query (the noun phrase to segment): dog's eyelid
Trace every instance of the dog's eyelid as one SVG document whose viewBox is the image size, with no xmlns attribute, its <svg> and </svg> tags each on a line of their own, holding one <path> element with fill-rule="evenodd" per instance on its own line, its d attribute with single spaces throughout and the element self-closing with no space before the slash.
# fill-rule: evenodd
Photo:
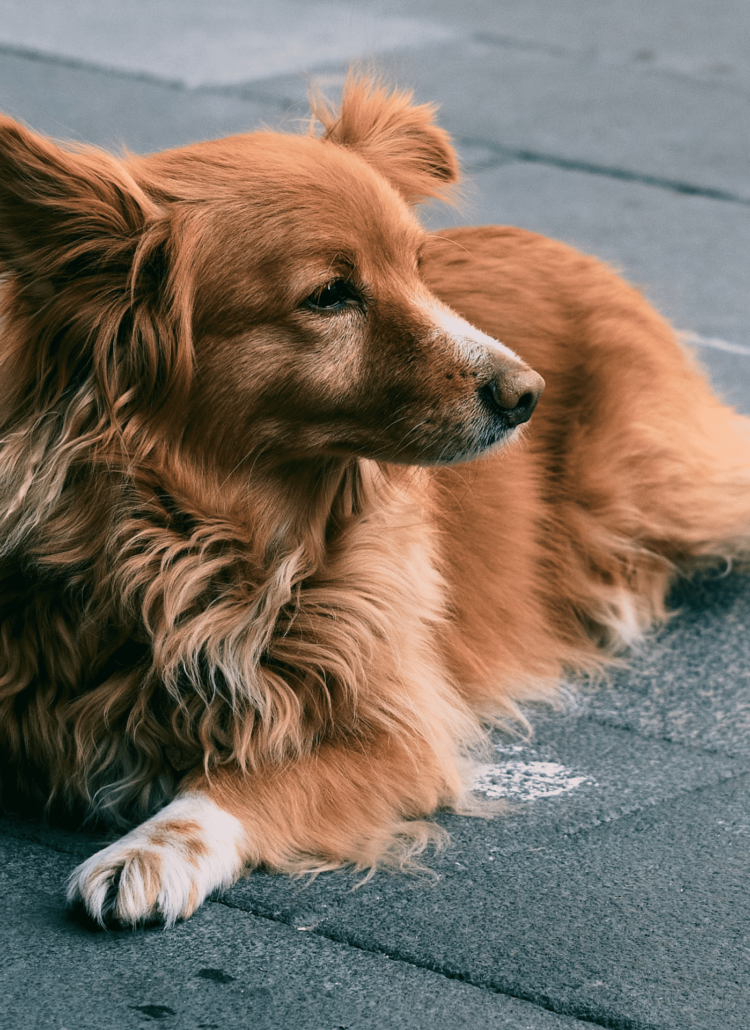
<svg viewBox="0 0 750 1030">
<path fill-rule="evenodd" d="M 302 307 L 319 312 L 336 312 L 348 307 L 357 306 L 363 310 L 365 305 L 362 292 L 347 279 L 339 277 L 331 280 L 314 291 L 304 300 Z"/>
</svg>

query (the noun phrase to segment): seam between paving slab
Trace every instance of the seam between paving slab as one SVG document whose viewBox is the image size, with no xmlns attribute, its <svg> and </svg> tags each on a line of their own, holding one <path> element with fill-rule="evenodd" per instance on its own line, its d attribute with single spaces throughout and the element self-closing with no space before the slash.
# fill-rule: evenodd
<svg viewBox="0 0 750 1030">
<path fill-rule="evenodd" d="M 698 744 L 694 745 L 666 734 L 651 734 L 643 732 L 636 724 L 618 721 L 617 714 L 607 714 L 594 711 L 585 711 L 578 718 L 609 729 L 614 729 L 633 734 L 646 741 L 660 741 L 671 746 L 682 748 L 691 753 L 695 752 L 711 756 L 718 756 L 739 763 L 748 763 L 750 759 L 745 749 L 735 752 L 717 746 L 713 747 L 706 744 Z M 738 770 L 737 774 L 731 773 L 728 778 L 732 778 L 736 775 L 745 775 L 749 770 Z"/>
<path fill-rule="evenodd" d="M 519 989 L 504 988 L 475 979 L 461 971 L 447 966 L 418 959 L 400 950 L 363 944 L 333 930 L 325 932 L 312 927 L 309 932 L 320 938 L 367 954 L 380 955 L 394 961 L 441 976 L 445 979 L 465 984 L 488 993 L 523 1001 L 545 1011 L 577 1020 L 604 1030 L 663 1030 L 654 1024 L 646 1023 L 619 1015 L 610 1015 L 598 1009 L 594 1010 L 586 1006 L 577 1007 L 557 1003 L 547 995 Z M 237 905 L 224 898 L 209 899 L 210 903 L 222 905 L 235 911 L 244 912 L 254 917 L 292 928 L 294 924 L 286 920 L 277 918 L 254 908 Z"/>
<path fill-rule="evenodd" d="M 722 189 L 697 185 L 689 182 L 640 172 L 630 169 L 600 164 L 579 159 L 567 158 L 548 153 L 522 148 L 513 148 L 475 137 L 455 136 L 459 145 L 482 148 L 491 152 L 494 157 L 478 164 L 475 170 L 486 170 L 504 165 L 511 161 L 539 164 L 568 171 L 574 171 L 622 181 L 633 182 L 663 189 L 683 195 L 694 196 L 746 206 L 750 205 L 750 198 Z"/>
<path fill-rule="evenodd" d="M 31 61 L 84 71 L 95 72 L 109 77 L 124 78 L 133 81 L 140 81 L 182 91 L 186 91 L 184 84 L 180 81 L 150 74 L 146 72 L 138 72 L 128 71 L 78 58 L 54 54 L 28 47 L 0 42 L 0 56 L 6 56 L 15 57 Z"/>
<path fill-rule="evenodd" d="M 511 161 L 538 164 L 567 171 L 575 171 L 606 178 L 646 185 L 683 195 L 694 196 L 750 207 L 750 198 L 727 190 L 699 185 L 686 181 L 580 159 L 570 158 L 526 148 L 513 148 L 475 137 L 455 136 L 459 145 L 482 147 L 493 155 L 487 162 L 481 162 L 477 171 L 498 167 Z M 180 81 L 144 73 L 127 71 L 74 58 L 51 54 L 31 48 L 0 43 L 0 54 L 85 71 L 91 71 L 111 77 L 145 82 L 189 94 L 219 94 L 278 107 L 282 111 L 290 106 L 288 101 L 268 94 L 263 89 L 262 80 L 230 85 L 189 87 Z M 308 77 L 314 82 L 315 72 Z"/>
<path fill-rule="evenodd" d="M 696 86 L 746 95 L 748 91 L 744 84 L 711 77 L 711 69 L 696 72 L 662 63 L 656 54 L 647 50 L 638 51 L 632 56 L 596 47 L 580 48 L 542 42 L 480 30 L 464 35 L 459 33 L 453 43 L 471 42 L 519 52 L 536 53 L 556 58 L 597 65 L 603 68 L 617 68 L 631 70 L 651 76 L 682 79 Z M 85 59 L 56 54 L 19 43 L 0 43 L 0 53 L 7 53 L 35 60 L 129 76 L 186 88 L 182 80 L 164 77 L 146 72 L 129 71 Z M 249 80 L 236 84 L 206 85 L 194 88 L 225 92 L 245 88 L 263 80 Z"/>
</svg>

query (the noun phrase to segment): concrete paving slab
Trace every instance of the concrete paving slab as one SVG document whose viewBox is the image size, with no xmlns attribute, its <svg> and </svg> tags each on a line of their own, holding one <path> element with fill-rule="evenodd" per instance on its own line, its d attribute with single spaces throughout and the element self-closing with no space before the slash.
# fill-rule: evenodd
<svg viewBox="0 0 750 1030">
<path fill-rule="evenodd" d="M 358 4 L 300 4 L 291 0 L 273 7 L 227 0 L 208 9 L 196 0 L 176 6 L 174 0 L 133 0 L 127 5 L 89 0 L 69 9 L 50 0 L 36 0 L 34 16 L 9 0 L 2 0 L 0 42 L 40 53 L 133 71 L 193 85 L 224 87 L 284 73 L 346 63 L 355 56 L 378 56 L 405 83 L 414 82 L 427 99 L 441 101 L 448 125 L 460 125 L 462 135 L 477 135 L 512 149 L 530 150 L 552 158 L 586 162 L 727 191 L 750 201 L 746 161 L 750 128 L 746 112 L 748 90 L 719 75 L 709 81 L 688 73 L 668 74 L 655 63 L 655 51 L 637 49 L 631 61 L 614 60 L 588 45 L 525 45 L 523 39 L 491 30 L 469 33 L 470 25 L 436 21 L 422 11 L 417 19 Z M 300 80 L 275 85 L 298 99 Z M 699 59 L 698 67 L 723 67 L 721 61 Z"/>
<path fill-rule="evenodd" d="M 745 39 L 750 28 L 750 16 L 744 0 L 726 0 L 712 7 L 699 0 L 685 0 L 675 18 L 673 4 L 648 0 L 603 6 L 594 0 L 537 0 L 532 4 L 519 0 L 477 0 L 457 6 L 452 0 L 342 0 L 332 3 L 303 4 L 296 0 L 281 0 L 271 7 L 253 0 L 220 0 L 209 7 L 197 0 L 130 0 L 126 5 L 112 0 L 79 0 L 74 4 L 43 0 L 21 6 L 11 0 L 1 0 L 0 40 L 8 44 L 100 64 L 159 75 L 193 83 L 241 81 L 318 65 L 322 62 L 424 44 L 449 37 L 457 41 L 478 37 L 497 47 L 635 66 L 639 72 L 686 76 L 735 88 L 750 84 L 750 64 Z"/>
<path fill-rule="evenodd" d="M 543 846 L 550 847 L 559 836 L 567 837 L 618 820 L 646 808 L 660 805 L 678 796 L 737 777 L 747 771 L 750 755 L 731 757 L 655 739 L 646 739 L 624 727 L 604 726 L 589 718 L 588 698 L 585 694 L 570 715 L 530 713 L 534 733 L 528 744 L 513 744 L 499 739 L 492 761 L 529 768 L 526 775 L 534 776 L 534 763 L 546 763 L 566 769 L 569 788 L 562 782 L 559 793 L 552 793 L 558 782 L 552 778 L 549 795 L 544 793 L 544 768 L 540 769 L 536 797 L 523 792 L 523 784 L 506 792 L 508 810 L 490 823 L 454 816 L 445 818 L 454 843 L 453 850 L 468 855 L 472 849 L 504 855 Z M 599 691 L 589 686 L 595 700 Z"/>
<path fill-rule="evenodd" d="M 9 1030 L 136 1030 L 156 1023 L 177 1030 L 249 1028 L 260 1030 L 366 1030 L 451 1030 L 469 1026 L 484 1030 L 571 1030 L 582 1024 L 532 1004 L 455 981 L 440 974 L 275 923 L 217 903 L 209 903 L 193 919 L 170 930 L 100 932 L 81 926 L 63 913 L 60 887 L 65 871 L 65 859 L 51 850 L 12 839 L 0 839 L 0 918 L 2 922 L 4 960 L 0 976 L 0 1023 Z"/>
<path fill-rule="evenodd" d="M 184 991 L 190 991 L 189 1019 L 207 1018 L 206 984 L 196 984 L 196 969 L 219 969 L 236 978 L 236 986 L 211 999 L 222 1025 L 240 1025 L 245 1002 L 238 992 L 266 990 L 266 981 L 246 979 L 259 954 L 264 968 L 286 955 L 291 965 L 306 968 L 314 985 L 310 1011 L 319 1014 L 318 981 L 342 983 L 343 973 L 330 973 L 331 964 L 345 959 L 322 955 L 323 972 L 309 956 L 297 957 L 295 932 L 325 936 L 399 957 L 402 940 L 421 942 L 427 920 L 444 932 L 446 920 L 461 921 L 459 956 L 472 958 L 466 968 L 452 959 L 443 970 L 432 953 L 404 953 L 405 961 L 474 982 L 477 956 L 465 945 L 466 920 L 472 923 L 479 943 L 491 935 L 489 950 L 477 943 L 485 962 L 478 984 L 485 989 L 506 991 L 536 1004 L 600 1023 L 603 1010 L 572 1007 L 560 994 L 539 992 L 537 971 L 549 961 L 549 950 L 535 938 L 523 951 L 532 974 L 501 980 L 486 979 L 489 956 L 504 954 L 506 921 L 499 921 L 495 910 L 529 860 L 535 863 L 538 890 L 552 911 L 557 903 L 569 921 L 570 895 L 554 895 L 546 884 L 573 855 L 586 852 L 591 833 L 650 812 L 661 813 L 677 797 L 695 798 L 724 781 L 744 783 L 745 762 L 641 737 L 625 730 L 595 724 L 574 709 L 567 715 L 537 716 L 535 740 L 525 745 L 500 738 L 493 760 L 508 769 L 515 763 L 526 777 L 555 765 L 567 771 L 573 788 L 543 796 L 531 801 L 517 800 L 506 814 L 490 822 L 447 815 L 440 820 L 451 834 L 450 847 L 427 862 L 439 879 L 379 873 L 372 882 L 351 893 L 360 878 L 346 873 L 327 874 L 310 883 L 256 873 L 225 894 L 224 902 L 169 934 L 96 934 L 92 939 L 115 942 L 101 947 L 62 914 L 63 883 L 73 864 L 100 846 L 102 840 L 32 822 L 2 821 L 0 874 L 10 878 L 1 892 L 7 911 L 2 920 L 10 954 L 38 971 L 21 977 L 17 968 L 8 971 L 12 983 L 49 982 L 43 971 L 44 956 L 52 956 L 69 988 L 54 988 L 55 1007 L 43 1011 L 45 1021 L 18 1025 L 65 1027 L 65 1013 L 81 1013 L 83 1026 L 142 1025 L 119 1018 L 157 1006 L 185 1014 Z M 406 985 L 403 998 L 418 991 L 410 1012 L 415 1022 L 406 1022 L 398 984 L 387 986 L 394 1017 L 380 1009 L 372 1023 L 352 1021 L 348 1008 L 340 1018 L 343 1026 L 435 1026 L 428 1003 L 437 990 L 430 982 L 423 988 Z M 526 1026 L 547 1030 L 540 1015 L 509 1013 L 510 1022 L 491 1022 L 506 1014 L 490 1008 L 488 1016 L 443 1006 L 447 1026 Z M 266 918 L 227 926 L 213 910 L 228 906 Z M 110 995 L 114 961 L 123 966 L 115 1003 L 97 1016 L 103 997 Z M 347 974 L 367 1001 L 370 973 L 358 965 Z M 377 941 L 369 937 L 380 904 L 389 927 Z M 288 1014 L 273 1007 L 268 1025 L 318 1026 L 307 1022 L 277 1022 Z M 76 976 L 96 985 L 82 1009 Z M 609 970 L 601 997 L 620 999 L 610 988 L 620 975 Z M 288 983 L 277 1004 L 296 998 L 294 983 Z M 274 937 L 268 928 L 285 923 L 291 936 Z M 23 986 L 18 1011 L 34 996 Z M 519 928 L 514 927 L 508 947 L 517 948 Z M 600 953 L 600 942 L 593 941 L 589 963 Z M 674 832 L 687 832 L 688 826 L 675 818 Z M 578 953 L 582 930 L 569 939 Z M 638 1022 L 606 1022 L 600 1025 L 641 1026 Z M 235 974 L 240 960 L 245 980 Z M 373 986 L 373 996 L 384 989 L 382 983 Z M 102 981 L 101 964 L 110 971 Z"/>
<path fill-rule="evenodd" d="M 117 152 L 124 146 L 137 152 L 147 152 L 255 129 L 262 123 L 277 125 L 284 122 L 284 105 L 274 98 L 258 101 L 226 93 L 188 90 L 177 84 L 121 73 L 106 73 L 87 67 L 75 67 L 61 60 L 26 56 L 0 49 L 0 109 L 23 120 L 33 128 L 62 139 L 76 139 L 106 147 Z"/>
<path fill-rule="evenodd" d="M 352 7 L 373 9 L 382 15 L 398 13 L 425 18 L 461 30 L 491 35 L 509 47 L 535 47 L 556 53 L 568 51 L 605 60 L 618 59 L 644 67 L 663 69 L 675 73 L 719 77 L 728 82 L 746 82 L 750 76 L 750 54 L 746 43 L 750 29 L 750 9 L 744 0 L 723 0 L 719 3 L 707 3 L 703 0 L 680 0 L 678 6 L 668 0 L 615 0 L 606 4 L 594 0 L 480 0 L 457 4 L 453 0 L 349 0 Z"/>
<path fill-rule="evenodd" d="M 576 838 L 647 809 L 658 808 L 684 794 L 688 795 L 743 775 L 748 762 L 643 737 L 623 729 L 601 725 L 573 713 L 546 717 L 537 712 L 534 739 L 525 745 L 498 738 L 496 754 L 488 761 L 496 763 L 495 781 L 509 785 L 505 812 L 489 821 L 446 814 L 437 819 L 451 836 L 444 851 L 426 856 L 423 878 L 379 871 L 372 882 L 372 889 L 387 891 L 389 906 L 395 905 L 406 920 L 413 892 L 449 905 L 450 889 L 440 885 L 446 878 L 451 884 L 457 876 L 471 879 L 478 868 L 491 878 L 493 870 L 501 883 L 506 861 L 514 856 L 545 852 L 553 863 L 557 850 L 573 846 Z M 225 895 L 226 902 L 297 927 L 328 925 L 342 906 L 347 908 L 351 890 L 359 894 L 362 875 L 341 871 L 309 881 L 256 873 L 241 881 Z M 480 916 L 484 887 L 478 885 L 473 904 Z"/>
<path fill-rule="evenodd" d="M 750 909 L 746 887 L 750 867 L 747 777 L 686 795 L 608 826 L 581 833 L 559 847 L 518 853 L 499 862 L 462 865 L 431 887 L 418 884 L 406 889 L 397 879 L 378 878 L 345 898 L 316 925 L 315 932 L 538 1003 L 559 1012 L 619 1030 L 745 1030 L 750 1023 L 750 996 L 746 989 L 750 966 L 747 932 Z"/>
<path fill-rule="evenodd" d="M 706 577 L 675 592 L 674 603 L 682 611 L 626 670 L 615 672 L 610 681 L 588 699 L 590 715 L 609 724 L 632 728 L 640 734 L 680 742 L 691 746 L 744 756 L 750 755 L 750 644 L 747 629 L 750 624 L 750 578 L 735 574 L 724 578 Z"/>
<path fill-rule="evenodd" d="M 328 62 L 347 62 L 361 55 L 419 46 L 455 37 L 455 28 L 435 23 L 430 17 L 410 18 L 399 12 L 383 15 L 367 6 L 355 6 L 340 2 L 305 3 L 300 0 L 286 0 L 272 5 L 244 0 L 214 0 L 209 6 L 202 0 L 82 0 L 62 5 L 58 0 L 36 0 L 30 5 L 20 5 L 12 0 L 0 0 L 0 43 L 35 52 L 52 54 L 97 66 L 156 76 L 191 86 L 220 85 L 313 68 Z"/>
</svg>

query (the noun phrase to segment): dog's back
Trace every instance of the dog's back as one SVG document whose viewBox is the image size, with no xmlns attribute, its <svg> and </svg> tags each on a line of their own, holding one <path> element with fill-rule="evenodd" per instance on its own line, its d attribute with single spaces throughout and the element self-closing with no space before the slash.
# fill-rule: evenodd
<svg viewBox="0 0 750 1030">
<path fill-rule="evenodd" d="M 483 669 L 489 697 L 496 697 L 497 683 L 517 684 L 526 671 L 533 683 L 560 676 L 560 663 L 586 667 L 592 642 L 619 651 L 664 616 L 665 593 L 678 571 L 747 553 L 750 425 L 746 419 L 722 405 L 671 328 L 638 293 L 603 264 L 557 242 L 516 228 L 443 230 L 430 240 L 422 272 L 430 288 L 473 323 L 505 342 L 546 378 L 545 395 L 521 446 L 474 462 L 435 471 L 448 546 L 444 552 L 461 632 L 452 637 L 452 669 L 460 681 L 468 668 Z"/>
</svg>

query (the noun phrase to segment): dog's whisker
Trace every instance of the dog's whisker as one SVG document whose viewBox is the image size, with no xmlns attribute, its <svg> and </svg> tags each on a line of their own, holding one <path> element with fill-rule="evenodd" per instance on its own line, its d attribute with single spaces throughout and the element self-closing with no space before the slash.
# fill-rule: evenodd
<svg viewBox="0 0 750 1030">
<path fill-rule="evenodd" d="M 459 242 L 457 240 L 446 237 L 434 232 L 430 232 L 430 238 L 440 240 L 458 248 L 464 251 L 468 255 L 472 257 L 474 256 L 470 250 Z"/>
<path fill-rule="evenodd" d="M 232 478 L 235 472 L 248 460 L 253 456 L 253 451 L 249 451 L 242 457 L 241 457 L 227 474 L 220 484 L 220 488 L 224 488 Z M 256 454 L 255 461 L 259 460 L 258 459 Z M 252 467 L 250 471 L 252 472 Z"/>
</svg>

